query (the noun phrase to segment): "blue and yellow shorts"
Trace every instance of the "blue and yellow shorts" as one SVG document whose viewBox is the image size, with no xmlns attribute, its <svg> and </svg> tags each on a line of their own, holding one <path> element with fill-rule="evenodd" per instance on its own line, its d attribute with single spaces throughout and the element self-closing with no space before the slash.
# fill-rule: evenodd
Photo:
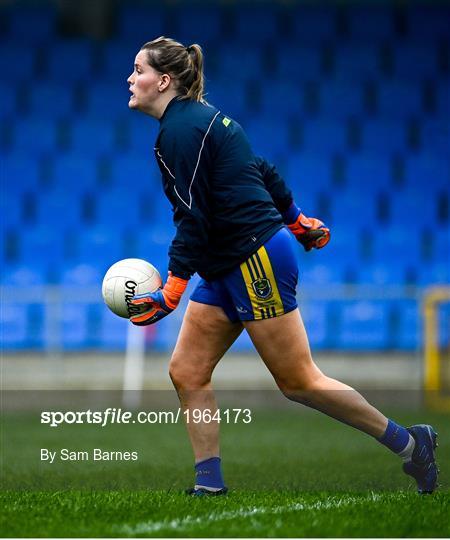
<svg viewBox="0 0 450 540">
<path fill-rule="evenodd" d="M 272 237 L 243 263 L 225 276 L 215 280 L 209 281 L 201 280 L 190 297 L 195 302 L 222 307 L 231 322 L 265 319 L 280 316 L 293 310 L 297 307 L 296 296 L 296 287 L 298 279 L 298 269 L 291 236 L 284 227 Z"/>
</svg>

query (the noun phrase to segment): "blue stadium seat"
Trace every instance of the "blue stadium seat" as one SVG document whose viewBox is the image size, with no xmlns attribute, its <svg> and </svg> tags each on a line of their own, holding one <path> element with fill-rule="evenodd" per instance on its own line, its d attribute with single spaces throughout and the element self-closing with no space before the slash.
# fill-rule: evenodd
<svg viewBox="0 0 450 540">
<path fill-rule="evenodd" d="M 173 236 L 175 232 L 173 221 L 173 214 L 171 205 L 160 186 L 158 186 L 157 190 L 147 190 L 142 192 L 144 209 L 143 209 L 144 223 L 148 225 L 153 223 L 163 230 L 170 230 L 170 234 Z"/>
<path fill-rule="evenodd" d="M 362 150 L 367 153 L 382 154 L 384 153 L 387 157 L 394 153 L 406 153 L 408 149 L 407 140 L 407 133 L 406 126 L 401 122 L 397 122 L 386 120 L 367 120 L 363 126 L 362 135 Z"/>
<path fill-rule="evenodd" d="M 14 350 L 27 348 L 28 344 L 28 335 L 27 306 L 26 304 L 18 303 L 2 302 L 2 347 L 6 350 Z"/>
<path fill-rule="evenodd" d="M 327 41 L 335 41 L 337 30 L 337 25 L 336 10 L 332 7 L 308 5 L 296 5 L 291 13 L 291 19 L 293 26 L 293 41 L 300 43 L 307 43 L 318 44 Z"/>
<path fill-rule="evenodd" d="M 362 226 L 367 227 L 376 227 L 378 224 L 377 204 L 378 200 L 373 194 L 361 193 L 361 191 L 345 190 L 345 192 L 341 192 L 339 196 L 331 199 L 331 213 L 333 226 L 338 225 L 345 226 L 346 223 L 358 223 Z"/>
<path fill-rule="evenodd" d="M 320 80 L 322 76 L 321 54 L 319 48 L 306 46 L 295 43 L 288 47 L 283 47 L 279 46 L 276 50 L 277 56 L 277 73 L 280 79 L 298 81 L 311 81 Z"/>
<path fill-rule="evenodd" d="M 74 108 L 74 97 L 72 87 L 68 85 L 54 82 L 38 82 L 34 83 L 29 98 L 30 114 L 35 117 L 51 118 L 70 117 Z"/>
<path fill-rule="evenodd" d="M 44 225 L 50 225 L 58 228 L 63 224 L 70 227 L 79 227 L 82 222 L 82 214 L 81 201 L 78 195 L 65 187 L 61 186 L 51 190 L 49 190 L 37 197 L 36 214 L 37 223 Z"/>
<path fill-rule="evenodd" d="M 423 113 L 423 102 L 422 89 L 419 83 L 415 82 L 385 82 L 378 87 L 378 115 L 386 119 L 407 119 L 411 117 L 420 117 Z"/>
<path fill-rule="evenodd" d="M 108 116 L 112 118 L 124 116 L 131 114 L 128 105 L 130 94 L 126 80 L 120 80 L 118 77 L 117 81 L 103 82 L 97 82 L 91 85 L 87 96 L 86 109 L 84 113 L 91 118 L 103 118 L 107 110 Z"/>
<path fill-rule="evenodd" d="M 95 264 L 101 271 L 105 271 L 110 265 L 124 257 L 124 241 L 122 227 L 108 223 L 80 229 L 78 233 L 76 261 L 83 262 L 87 262 L 90 264 Z"/>
<path fill-rule="evenodd" d="M 113 157 L 110 163 L 111 173 L 111 183 L 114 188 L 128 189 L 132 181 L 136 193 L 143 193 L 149 190 L 162 190 L 162 185 L 160 179 L 160 171 L 152 155 L 146 155 L 141 152 L 136 154 L 129 154 Z"/>
<path fill-rule="evenodd" d="M 376 263 L 366 263 L 358 265 L 357 277 L 358 283 L 366 285 L 384 286 L 385 285 L 405 285 L 406 277 L 406 272 L 409 268 L 408 265 L 405 265 L 402 260 L 393 261 L 386 259 L 387 260 Z"/>
<path fill-rule="evenodd" d="M 448 159 L 450 144 L 450 122 L 448 119 L 450 115 L 445 113 L 439 113 L 439 116 L 435 119 L 423 118 L 421 124 L 421 149 L 424 154 L 432 154 L 439 158 Z"/>
<path fill-rule="evenodd" d="M 342 251 L 339 258 L 335 256 L 337 252 L 334 246 L 328 245 L 326 250 L 332 250 L 334 255 L 334 264 L 329 264 L 329 260 L 321 262 L 316 261 L 322 260 L 326 254 L 325 249 L 319 253 L 314 257 L 316 262 L 310 263 L 307 258 L 300 255 L 299 268 L 299 282 L 302 289 L 308 287 L 312 289 L 329 285 L 337 285 L 345 281 L 345 273 L 346 269 L 343 263 Z"/>
<path fill-rule="evenodd" d="M 141 43 L 133 40 L 128 40 L 111 40 L 103 42 L 101 59 L 102 57 L 102 80 L 106 81 L 111 80 L 115 84 L 122 84 L 127 85 L 126 81 L 133 71 L 134 59 L 139 50 Z"/>
<path fill-rule="evenodd" d="M 79 302 L 65 302 L 61 314 L 60 326 L 62 334 L 61 337 L 62 345 L 65 350 L 75 350 L 88 347 L 92 345 L 89 341 L 90 330 L 89 327 L 89 305 Z"/>
<path fill-rule="evenodd" d="M 48 78 L 55 81 L 60 81 L 62 76 L 60 71 L 64 71 L 64 81 L 69 82 L 91 82 L 94 71 L 93 70 L 93 46 L 92 42 L 82 39 L 75 39 L 71 40 L 61 40 L 48 45 L 47 52 L 47 66 Z"/>
<path fill-rule="evenodd" d="M 431 5 L 424 3 L 410 6 L 406 13 L 407 17 L 408 36 L 412 39 L 423 42 L 431 41 L 438 42 L 442 40 L 447 40 L 450 33 L 450 11 L 446 3 Z"/>
<path fill-rule="evenodd" d="M 417 284 L 421 286 L 438 285 L 450 285 L 450 267 L 447 261 L 444 259 L 438 262 L 428 262 L 427 264 L 423 264 L 418 267 L 416 272 L 417 276 Z"/>
<path fill-rule="evenodd" d="M 70 193 L 79 195 L 91 189 L 96 191 L 97 187 L 97 175 L 98 164 L 96 159 L 92 157 L 86 157 L 78 153 L 71 154 L 55 155 L 53 159 L 53 186 L 68 187 Z"/>
<path fill-rule="evenodd" d="M 361 243 L 360 234 L 356 234 L 348 228 L 348 220 L 341 219 L 334 217 L 331 223 L 327 223 L 331 228 L 331 239 L 329 244 L 323 249 L 318 252 L 318 257 L 323 263 L 332 266 L 337 265 L 340 269 L 341 281 L 344 281 L 344 272 L 350 268 L 356 266 L 360 263 L 361 253 Z"/>
<path fill-rule="evenodd" d="M 23 225 L 22 221 L 24 216 L 23 201 L 21 194 L 8 194 L 7 197 L 2 185 L 2 190 L 0 194 L 0 217 L 1 215 L 3 234 L 5 229 L 12 227 L 20 229 Z"/>
<path fill-rule="evenodd" d="M 281 81 L 274 85 L 261 84 L 260 88 L 261 94 L 261 103 L 262 113 L 268 116 L 273 115 L 274 107 L 276 103 L 277 115 L 286 118 L 303 113 L 305 109 L 304 100 L 304 94 L 302 85 L 291 81 Z"/>
<path fill-rule="evenodd" d="M 55 264 L 59 265 L 63 262 L 65 254 L 65 242 L 64 225 L 60 224 L 58 229 L 48 224 L 47 224 L 28 229 L 24 229 L 21 233 L 19 246 L 20 250 L 20 261 L 31 265 L 36 264 L 40 264 L 44 261 L 49 264 Z"/>
<path fill-rule="evenodd" d="M 302 150 L 306 152 L 317 153 L 321 153 L 331 155 L 337 153 L 345 153 L 347 150 L 347 130 L 346 125 L 342 122 L 323 120 L 312 120 L 304 124 L 303 135 L 303 141 Z"/>
<path fill-rule="evenodd" d="M 39 184 L 39 161 L 30 157 L 29 152 L 25 151 L 22 153 L 14 153 L 2 156 L 2 175 L 5 180 L 2 184 L 2 192 L 8 196 L 12 195 L 19 196 L 25 193 L 38 190 Z"/>
<path fill-rule="evenodd" d="M 149 261 L 157 268 L 163 277 L 167 274 L 168 260 L 168 248 L 174 236 L 175 232 L 173 227 L 157 225 L 143 227 L 137 230 L 135 234 L 135 238 L 136 244 L 135 251 L 130 251 L 126 256 L 141 258 Z"/>
<path fill-rule="evenodd" d="M 41 286 L 47 284 L 47 270 L 45 266 L 45 260 L 43 265 L 40 265 L 37 260 L 35 263 L 30 265 L 24 264 L 6 265 L 3 270 L 1 278 L 2 278 L 2 285 L 13 287 L 24 287 Z"/>
<path fill-rule="evenodd" d="M 389 326 L 389 303 L 385 301 L 372 301 L 361 300 L 357 301 L 343 301 L 340 307 L 340 330 L 337 334 L 337 347 L 350 350 L 369 350 L 384 349 L 388 347 L 390 343 Z"/>
<path fill-rule="evenodd" d="M 394 16 L 393 12 L 389 5 L 375 5 L 352 5 L 348 11 L 348 17 L 349 33 L 352 38 L 360 41 L 373 42 L 381 42 L 395 37 Z"/>
<path fill-rule="evenodd" d="M 242 124 L 244 116 L 248 111 L 250 103 L 246 84 L 241 81 L 236 81 L 229 79 L 215 79 L 206 82 L 206 100 L 217 108 Z"/>
<path fill-rule="evenodd" d="M 406 225 L 414 230 L 421 226 L 426 226 L 427 223 L 435 223 L 437 219 L 437 198 L 434 192 L 424 191 L 425 183 L 422 187 L 410 188 L 406 188 L 396 196 L 391 197 L 391 206 L 390 210 L 391 216 L 391 223 L 401 225 Z"/>
<path fill-rule="evenodd" d="M 100 306 L 102 307 L 98 310 L 100 319 L 100 326 L 97 337 L 99 347 L 104 350 L 122 350 L 125 348 L 128 325 L 130 324 L 128 320 L 120 317 L 114 314 L 105 306 Z"/>
<path fill-rule="evenodd" d="M 275 3 L 269 4 L 256 4 L 247 4 L 239 5 L 235 13 L 236 35 L 237 40 L 241 42 L 245 48 L 248 44 L 263 43 L 272 43 L 277 39 L 279 34 L 278 21 L 278 7 Z"/>
<path fill-rule="evenodd" d="M 324 301 L 319 301 L 306 302 L 300 302 L 300 308 L 304 324 L 307 331 L 309 343 L 312 348 L 316 350 L 321 349 L 325 349 L 330 346 L 329 341 L 328 303 Z"/>
<path fill-rule="evenodd" d="M 90 264 L 86 260 L 86 262 L 73 265 L 66 265 L 62 271 L 60 281 L 61 285 L 66 286 L 99 286 L 101 283 L 104 276 L 96 265 Z"/>
<path fill-rule="evenodd" d="M 35 6 L 12 6 L 9 15 L 9 37 L 15 40 L 20 41 L 26 38 L 30 48 L 35 45 L 51 41 L 54 39 L 56 26 L 56 13 L 50 4 L 45 5 Z"/>
<path fill-rule="evenodd" d="M 447 128 L 450 115 L 450 85 L 448 81 L 441 80 L 438 85 L 437 90 L 437 113 L 441 119 L 447 119 Z"/>
<path fill-rule="evenodd" d="M 401 79 L 409 82 L 426 79 L 435 79 L 439 74 L 439 69 L 437 49 L 435 44 L 423 42 L 421 43 L 414 42 L 410 43 L 396 43 L 392 50 L 394 62 L 394 75 L 397 79 Z"/>
<path fill-rule="evenodd" d="M 186 5 L 180 4 L 176 9 L 177 23 L 177 39 L 184 44 L 188 45 L 194 42 L 196 43 L 200 41 L 200 46 L 208 42 L 221 39 L 223 15 L 221 7 L 214 3 L 210 5 L 206 4 L 198 5 L 192 4 Z"/>
<path fill-rule="evenodd" d="M 417 267 L 421 262 L 421 239 L 420 230 L 409 227 L 409 222 L 403 221 L 401 225 L 393 225 L 389 227 L 383 226 L 383 234 L 373 234 L 372 259 L 375 262 L 384 263 L 387 261 L 393 265 L 400 263 L 407 265 L 412 265 Z M 408 222 L 407 226 L 403 225 Z"/>
<path fill-rule="evenodd" d="M 71 127 L 71 151 L 75 153 L 78 152 L 85 156 L 91 156 L 109 154 L 114 153 L 117 148 L 116 140 L 117 134 L 117 125 L 110 119 L 91 119 L 87 118 L 73 120 Z"/>
<path fill-rule="evenodd" d="M 332 119 L 343 119 L 354 116 L 361 116 L 365 114 L 365 110 L 363 98 L 363 89 L 361 84 L 357 83 L 331 83 L 328 81 L 323 83 L 320 88 L 320 111 L 322 116 Z"/>
<path fill-rule="evenodd" d="M 315 187 L 314 183 L 310 184 L 305 188 L 305 184 L 300 184 L 286 178 L 288 180 L 288 184 L 292 191 L 294 199 L 299 207 L 303 210 L 306 215 L 313 216 L 319 215 L 321 208 L 320 204 L 324 193 L 325 193 L 324 188 L 319 185 Z"/>
<path fill-rule="evenodd" d="M 142 225 L 142 209 L 145 202 L 137 191 L 133 189 L 129 189 L 115 188 L 117 189 L 105 190 L 102 192 L 101 197 L 96 198 L 96 221 L 103 225 L 114 224 L 119 220 L 122 227 L 137 227 Z"/>
<path fill-rule="evenodd" d="M 155 120 L 134 111 L 132 111 L 127 119 L 128 133 L 129 138 L 128 145 L 128 149 L 129 153 L 140 153 L 143 157 L 150 156 L 154 159 L 154 148 L 159 130 L 159 123 Z"/>
<path fill-rule="evenodd" d="M 397 322 L 396 328 L 393 337 L 393 347 L 396 349 L 414 351 L 422 346 L 423 337 L 421 308 L 420 303 L 415 300 L 404 299 L 393 301 L 393 308 L 395 311 Z"/>
<path fill-rule="evenodd" d="M 136 45 L 135 55 L 142 45 L 146 42 L 154 39 L 159 36 L 167 34 L 167 26 L 164 11 L 161 6 L 154 4 L 151 6 L 138 6 L 132 4 L 128 5 L 124 5 L 118 10 L 116 20 L 117 33 L 122 38 L 132 40 Z"/>
<path fill-rule="evenodd" d="M 431 258 L 435 263 L 443 262 L 447 259 L 450 268 L 450 261 L 448 260 L 450 257 L 450 228 L 448 224 L 447 224 L 442 227 L 438 228 L 436 227 L 430 234 L 428 240 L 432 243 Z"/>
<path fill-rule="evenodd" d="M 17 90 L 14 84 L 4 82 L 0 82 L 0 94 L 2 97 L 0 107 L 0 119 L 4 119 L 9 117 L 13 117 L 16 113 L 17 109 Z"/>
<path fill-rule="evenodd" d="M 450 158 L 446 159 L 435 156 L 431 154 L 424 154 L 420 155 L 411 155 L 406 157 L 405 164 L 405 174 L 406 182 L 408 186 L 419 190 L 424 188 L 431 193 L 441 190 L 450 190 Z"/>
<path fill-rule="evenodd" d="M 237 43 L 232 43 L 219 50 L 219 63 L 221 76 L 233 80 L 248 80 L 261 79 L 265 76 L 264 61 L 264 56 L 262 51 L 258 48 L 244 47 Z"/>
<path fill-rule="evenodd" d="M 264 156 L 269 160 L 276 161 L 280 155 L 288 154 L 290 150 L 288 127 L 283 120 L 269 115 L 261 115 L 250 121 L 247 125 L 243 126 L 253 149 L 256 154 Z"/>
<path fill-rule="evenodd" d="M 371 194 L 375 194 L 381 190 L 388 190 L 392 188 L 392 168 L 390 160 L 382 154 L 378 155 L 374 155 L 360 154 L 361 155 L 348 156 L 346 163 L 346 190 L 353 191 L 366 194 L 368 199 Z"/>
<path fill-rule="evenodd" d="M 335 47 L 334 70 L 334 76 L 337 80 L 341 80 L 347 82 L 350 80 L 356 81 L 373 80 L 377 80 L 380 75 L 380 52 L 379 47 L 375 44 L 363 44 L 358 41 L 348 44 L 339 44 Z"/>
<path fill-rule="evenodd" d="M 5 41 L 0 44 L 0 77 L 6 85 L 10 85 L 12 80 L 15 83 L 29 79 L 35 75 L 37 49 L 33 47 L 18 43 L 18 44 Z M 20 62 L 17 61 L 20 57 Z"/>
<path fill-rule="evenodd" d="M 58 132 L 56 123 L 48 119 L 28 117 L 30 118 L 17 120 L 14 127 L 14 148 L 16 152 L 21 152 L 30 154 L 35 156 L 42 154 L 51 154 L 56 151 L 58 144 Z"/>
<path fill-rule="evenodd" d="M 298 192 L 308 198 L 308 193 L 312 193 L 316 194 L 320 190 L 326 190 L 331 189 L 332 181 L 332 172 L 331 161 L 323 158 L 320 154 L 309 154 L 303 152 L 294 154 L 292 152 L 289 156 L 286 179 L 291 187 L 295 189 L 298 185 Z"/>
<path fill-rule="evenodd" d="M 27 307 L 27 335 L 28 347 L 36 350 L 42 350 L 55 340 L 53 333 L 47 325 L 48 307 L 40 302 L 32 302 Z"/>
</svg>

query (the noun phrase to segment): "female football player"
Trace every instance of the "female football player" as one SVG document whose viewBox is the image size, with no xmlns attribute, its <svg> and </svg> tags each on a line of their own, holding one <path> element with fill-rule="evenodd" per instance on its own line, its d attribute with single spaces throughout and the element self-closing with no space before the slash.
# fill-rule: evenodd
<svg viewBox="0 0 450 540">
<path fill-rule="evenodd" d="M 177 306 L 191 276 L 197 272 L 202 279 L 190 299 L 170 364 L 170 375 L 184 409 L 217 410 L 210 377 L 216 365 L 244 328 L 282 393 L 288 398 L 323 412 L 372 436 L 402 458 L 404 471 L 416 479 L 419 493 L 432 492 L 436 487 L 437 471 L 434 455 L 436 434 L 430 425 L 416 425 L 407 429 L 388 419 L 352 388 L 323 374 L 312 359 L 307 336 L 296 301 L 297 265 L 288 229 L 306 250 L 323 248 L 330 240 L 330 231 L 319 219 L 306 217 L 293 200 L 291 193 L 273 166 L 254 155 L 246 135 L 238 123 L 204 100 L 203 54 L 199 44 L 185 46 L 171 39 L 161 37 L 143 45 L 135 58 L 134 69 L 128 80 L 130 93 L 129 107 L 158 119 L 160 127 L 154 150 L 162 175 L 163 189 L 172 205 L 176 233 L 169 249 L 169 275 L 164 287 L 155 293 L 136 296 L 133 302 L 143 310 L 130 320 L 137 325 L 153 324 L 171 313 Z M 195 495 L 215 495 L 227 493 L 221 472 L 218 422 L 190 423 L 187 427 L 195 457 L 196 486 L 189 492 Z"/>
</svg>

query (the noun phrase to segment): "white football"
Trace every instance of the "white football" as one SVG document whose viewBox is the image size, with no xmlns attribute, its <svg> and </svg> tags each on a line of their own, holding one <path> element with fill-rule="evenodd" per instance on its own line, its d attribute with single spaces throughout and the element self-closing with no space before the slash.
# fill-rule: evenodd
<svg viewBox="0 0 450 540">
<path fill-rule="evenodd" d="M 102 285 L 102 293 L 104 301 L 111 311 L 117 315 L 124 318 L 128 318 L 141 312 L 141 308 L 132 304 L 131 301 L 134 295 L 143 293 L 154 292 L 162 286 L 162 280 L 160 274 L 156 268 L 145 260 L 133 258 L 129 258 L 118 261 L 109 268 L 105 275 Z"/>
</svg>

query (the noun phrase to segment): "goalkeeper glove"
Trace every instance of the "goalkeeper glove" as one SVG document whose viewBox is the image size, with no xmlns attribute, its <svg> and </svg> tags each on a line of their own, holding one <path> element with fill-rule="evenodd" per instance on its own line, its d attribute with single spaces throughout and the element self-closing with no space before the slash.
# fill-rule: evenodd
<svg viewBox="0 0 450 540">
<path fill-rule="evenodd" d="M 135 295 L 131 301 L 132 304 L 142 306 L 144 312 L 140 314 L 130 317 L 130 321 L 134 324 L 140 326 L 144 326 L 152 324 L 167 316 L 177 307 L 182 296 L 186 288 L 188 281 L 179 277 L 173 276 L 169 270 L 169 275 L 164 287 L 155 292 Z"/>
<path fill-rule="evenodd" d="M 302 244 L 306 252 L 309 251 L 313 248 L 320 249 L 324 247 L 330 240 L 330 231 L 320 219 L 306 217 L 296 205 L 292 203 L 288 210 L 283 213 L 283 218 L 288 228 L 295 236 L 298 242 Z"/>
</svg>

